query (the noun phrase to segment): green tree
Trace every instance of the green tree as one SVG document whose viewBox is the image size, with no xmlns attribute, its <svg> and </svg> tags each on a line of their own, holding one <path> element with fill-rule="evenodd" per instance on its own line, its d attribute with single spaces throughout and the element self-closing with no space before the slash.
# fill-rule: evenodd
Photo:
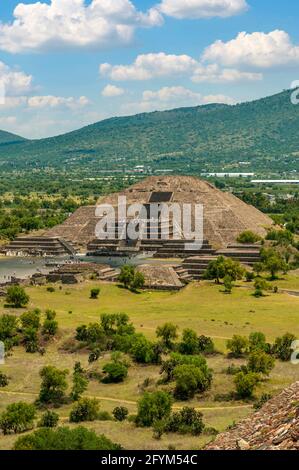
<svg viewBox="0 0 299 470">
<path fill-rule="evenodd" d="M 260 277 L 258 277 L 255 279 L 254 286 L 255 290 L 253 295 L 258 298 L 263 297 L 264 295 L 264 291 L 266 291 L 270 290 L 270 286 L 266 280 Z"/>
<path fill-rule="evenodd" d="M 126 420 L 129 413 L 128 409 L 125 407 L 121 407 L 123 406 L 114 408 L 113 412 L 112 413 L 116 421 L 122 422 L 122 421 Z"/>
<path fill-rule="evenodd" d="M 232 339 L 227 341 L 226 345 L 228 350 L 232 352 L 231 353 L 235 358 L 241 357 L 248 352 L 249 340 L 245 337 L 243 337 L 239 335 L 234 335 Z"/>
<path fill-rule="evenodd" d="M 71 397 L 73 401 L 76 401 L 80 399 L 82 395 L 87 389 L 88 385 L 88 381 L 85 375 L 85 372 L 81 366 L 80 362 L 77 362 L 74 367 L 73 376 L 73 384 L 71 392 Z"/>
<path fill-rule="evenodd" d="M 12 433 L 20 433 L 32 429 L 34 424 L 34 420 L 36 415 L 36 411 L 34 405 L 29 404 L 21 402 L 17 402 L 19 403 L 14 403 L 8 406 L 4 412 L 0 416 L 0 428 L 5 436 L 6 435 Z"/>
<path fill-rule="evenodd" d="M 177 333 L 178 327 L 175 325 L 171 323 L 165 323 L 164 325 L 160 326 L 157 327 L 156 331 L 156 335 L 158 338 L 162 338 L 163 345 L 169 350 L 172 350 L 174 346 L 174 342 L 177 338 Z"/>
<path fill-rule="evenodd" d="M 16 308 L 21 308 L 26 306 L 29 302 L 30 298 L 22 287 L 15 285 L 17 286 L 12 286 L 7 289 L 6 300 L 6 302 Z"/>
<path fill-rule="evenodd" d="M 38 424 L 38 427 L 47 428 L 54 428 L 58 425 L 59 419 L 59 415 L 53 411 L 47 410 L 42 416 Z"/>
<path fill-rule="evenodd" d="M 100 409 L 100 405 L 98 399 L 82 398 L 74 404 L 70 414 L 70 422 L 75 422 L 94 421 L 98 419 Z"/>
<path fill-rule="evenodd" d="M 133 344 L 130 352 L 134 360 L 138 363 L 146 364 L 155 363 L 159 363 L 160 359 L 160 354 L 155 352 L 155 344 L 151 342 L 143 335 L 138 335 L 135 340 Z"/>
<path fill-rule="evenodd" d="M 143 288 L 145 284 L 145 279 L 144 274 L 138 271 L 136 271 L 135 270 L 133 279 L 130 285 L 131 290 L 136 291 L 137 291 Z"/>
<path fill-rule="evenodd" d="M 46 313 L 46 318 L 43 324 L 42 330 L 42 334 L 48 337 L 53 337 L 57 334 L 58 328 L 58 322 L 55 320 L 56 316 L 56 312 L 51 310 L 47 310 Z"/>
<path fill-rule="evenodd" d="M 225 278 L 227 276 L 231 277 L 232 282 L 242 278 L 245 274 L 245 269 L 239 262 L 234 260 L 230 258 L 226 258 L 223 256 L 219 256 L 217 259 L 210 262 L 206 271 L 204 275 L 205 279 L 216 280 L 217 284 L 220 284 L 220 280 Z"/>
<path fill-rule="evenodd" d="M 22 329 L 32 328 L 36 330 L 38 330 L 40 326 L 40 313 L 41 313 L 39 309 L 35 309 L 35 310 L 23 313 L 20 317 L 20 321 L 21 323 Z"/>
<path fill-rule="evenodd" d="M 66 378 L 68 374 L 68 370 L 60 370 L 53 366 L 46 366 L 40 370 L 40 376 L 42 380 L 39 396 L 39 402 L 47 404 L 60 404 L 65 398 L 65 392 L 67 388 L 67 383 Z"/>
<path fill-rule="evenodd" d="M 231 294 L 233 286 L 232 278 L 228 275 L 227 274 L 224 278 L 224 282 L 225 292 L 227 294 Z"/>
<path fill-rule="evenodd" d="M 201 393 L 205 391 L 210 387 L 211 383 L 211 374 L 205 374 L 202 369 L 193 365 L 178 365 L 174 370 L 173 374 L 176 382 L 175 393 L 176 397 L 182 400 L 188 400 L 194 397 L 195 393 Z"/>
<path fill-rule="evenodd" d="M 103 380 L 104 383 L 119 383 L 124 381 L 128 374 L 128 368 L 125 364 L 118 362 L 112 362 L 104 365 L 103 370 L 103 371 L 106 375 L 106 376 Z"/>
<path fill-rule="evenodd" d="M 236 388 L 237 393 L 239 397 L 243 399 L 246 398 L 251 398 L 256 387 L 260 381 L 260 377 L 259 374 L 252 372 L 247 373 L 243 372 L 239 372 L 235 377 L 234 381 Z"/>
<path fill-rule="evenodd" d="M 0 388 L 4 388 L 5 387 L 9 384 L 9 380 L 7 375 L 1 372 L 0 373 Z"/>
<path fill-rule="evenodd" d="M 133 266 L 129 265 L 125 265 L 121 267 L 121 271 L 118 279 L 120 283 L 124 285 L 124 287 L 128 289 L 131 285 L 134 279 L 135 269 Z"/>
<path fill-rule="evenodd" d="M 286 271 L 287 269 L 287 264 L 280 253 L 276 250 L 272 248 L 268 249 L 262 249 L 261 252 L 261 257 L 263 265 L 265 271 L 269 272 L 271 276 L 271 280 L 273 280 L 277 279 L 277 274 L 282 271 Z"/>
<path fill-rule="evenodd" d="M 100 288 L 93 288 L 92 290 L 91 288 L 90 294 L 90 298 L 93 299 L 98 299 L 98 297 L 100 293 Z"/>
<path fill-rule="evenodd" d="M 203 414 L 197 411 L 193 408 L 185 407 L 181 410 L 171 414 L 167 420 L 164 426 L 164 432 L 172 433 L 189 434 L 196 436 L 201 434 L 204 430 L 205 426 L 203 422 Z"/>
<path fill-rule="evenodd" d="M 152 426 L 155 421 L 161 420 L 169 416 L 171 411 L 172 404 L 172 400 L 171 395 L 167 393 L 162 391 L 159 391 L 151 393 L 146 392 L 143 396 L 138 402 L 138 412 L 136 420 L 136 424 L 140 426 L 147 427 Z"/>
<path fill-rule="evenodd" d="M 192 355 L 198 354 L 199 350 L 199 340 L 197 335 L 195 331 L 191 329 L 185 329 L 182 336 L 182 340 L 179 345 L 179 350 L 181 354 Z"/>
<path fill-rule="evenodd" d="M 271 356 L 260 350 L 256 350 L 252 352 L 251 353 L 248 359 L 248 369 L 252 372 L 260 373 L 265 375 L 269 375 L 275 364 L 275 359 Z"/>
<path fill-rule="evenodd" d="M 276 338 L 272 351 L 276 358 L 282 361 L 286 362 L 290 360 L 293 351 L 292 347 L 292 343 L 297 339 L 293 334 L 287 333 L 281 337 Z"/>
<path fill-rule="evenodd" d="M 20 336 L 18 332 L 18 319 L 12 315 L 5 314 L 0 317 L 0 339 L 4 344 L 6 352 L 8 351 L 13 347 L 18 345 L 20 341 Z"/>
<path fill-rule="evenodd" d="M 261 332 L 254 332 L 250 334 L 249 339 L 249 344 L 250 352 L 252 352 L 256 350 L 264 351 L 265 352 L 269 352 L 270 348 L 268 344 L 266 343 L 266 339 L 265 335 Z"/>
</svg>

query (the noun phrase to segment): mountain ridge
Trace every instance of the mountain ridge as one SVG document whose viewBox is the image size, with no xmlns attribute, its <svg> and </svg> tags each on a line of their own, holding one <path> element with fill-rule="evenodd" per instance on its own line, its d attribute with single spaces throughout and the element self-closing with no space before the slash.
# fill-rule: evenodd
<svg viewBox="0 0 299 470">
<path fill-rule="evenodd" d="M 257 166 L 270 159 L 276 165 L 278 159 L 283 167 L 287 158 L 294 158 L 294 168 L 298 170 L 299 138 L 297 130 L 299 126 L 299 108 L 291 103 L 290 89 L 271 96 L 234 105 L 216 104 L 144 113 L 131 116 L 113 117 L 58 136 L 35 140 L 22 140 L 3 149 L 0 144 L 0 161 L 5 168 L 64 168 L 68 167 L 77 168 L 84 167 L 88 170 L 96 170 L 100 162 L 102 170 L 112 170 L 119 171 L 136 166 L 141 163 L 154 169 L 169 169 L 176 171 L 190 166 L 192 171 L 202 170 L 211 165 L 218 165 L 246 160 Z"/>
</svg>

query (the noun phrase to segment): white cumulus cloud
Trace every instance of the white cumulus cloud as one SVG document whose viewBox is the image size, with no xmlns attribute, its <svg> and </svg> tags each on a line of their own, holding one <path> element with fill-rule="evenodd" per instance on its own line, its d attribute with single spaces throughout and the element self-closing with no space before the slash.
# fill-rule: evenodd
<svg viewBox="0 0 299 470">
<path fill-rule="evenodd" d="M 191 18 L 189 19 L 219 17 L 228 17 L 240 14 L 246 11 L 248 7 L 246 0 L 163 0 L 158 9 L 164 14 L 178 19 Z"/>
<path fill-rule="evenodd" d="M 55 108 L 63 106 L 72 109 L 83 107 L 89 104 L 89 100 L 84 96 L 79 97 L 81 98 L 67 97 L 68 98 L 50 95 L 49 95 L 47 96 L 33 96 L 27 99 L 27 104 L 29 108 Z"/>
<path fill-rule="evenodd" d="M 163 17 L 156 8 L 151 9 L 144 13 L 137 10 L 130 0 L 93 0 L 87 4 L 84 0 L 51 0 L 50 4 L 37 2 L 27 4 L 19 3 L 14 10 L 14 20 L 10 23 L 0 23 L 0 49 L 13 53 L 32 51 L 42 51 L 50 49 L 57 49 L 63 47 L 91 47 L 100 49 L 127 44 L 132 40 L 136 28 L 157 26 L 163 24 Z"/>
<path fill-rule="evenodd" d="M 210 62 L 216 62 L 225 66 L 251 66 L 264 69 L 277 66 L 299 64 L 299 46 L 293 44 L 288 33 L 280 30 L 276 30 L 269 33 L 257 32 L 249 34 L 245 32 L 239 33 L 235 39 L 225 42 L 218 40 L 207 48 L 204 52 L 203 59 Z"/>
<path fill-rule="evenodd" d="M 168 54 L 161 52 L 159 53 L 152 53 L 139 55 L 132 64 L 124 65 L 112 65 L 108 63 L 104 63 L 100 65 L 100 75 L 108 78 L 114 81 L 144 81 L 163 77 L 190 76 L 194 82 L 207 82 L 220 83 L 240 81 L 250 81 L 263 79 L 260 73 L 243 72 L 232 68 L 222 68 L 217 64 L 204 64 L 187 55 L 182 55 Z"/>
<path fill-rule="evenodd" d="M 249 72 L 242 71 L 232 68 L 222 68 L 217 64 L 213 64 L 205 65 L 199 64 L 195 70 L 191 78 L 193 82 L 198 83 L 202 82 L 219 83 L 239 82 L 244 81 L 253 81 L 262 80 L 263 76 L 261 73 Z"/>
<path fill-rule="evenodd" d="M 107 76 L 111 79 L 116 81 L 133 80 L 148 80 L 154 78 L 172 75 L 185 74 L 192 71 L 198 63 L 188 55 L 172 55 L 162 52 L 158 53 L 153 53 L 138 55 L 133 64 L 127 65 L 113 65 L 106 63 L 100 65 L 100 74 L 103 76 Z"/>
<path fill-rule="evenodd" d="M 125 90 L 123 88 L 115 86 L 115 85 L 108 84 L 102 91 L 102 96 L 107 97 L 115 97 L 123 95 L 125 92 Z"/>
<path fill-rule="evenodd" d="M 26 93 L 32 90 L 33 86 L 33 79 L 32 75 L 29 75 L 21 71 L 12 68 L 0 61 L 0 82 L 4 89 L 5 95 L 10 96 L 14 96 Z"/>
<path fill-rule="evenodd" d="M 141 112 L 148 112 L 158 110 L 172 109 L 176 107 L 195 106 L 214 103 L 230 104 L 234 104 L 237 102 L 232 98 L 225 95 L 210 95 L 206 96 L 182 86 L 173 86 L 171 87 L 166 87 L 156 90 L 145 90 L 142 95 L 142 100 L 138 102 L 133 102 L 122 106 L 121 108 L 124 114 L 133 114 Z"/>
</svg>

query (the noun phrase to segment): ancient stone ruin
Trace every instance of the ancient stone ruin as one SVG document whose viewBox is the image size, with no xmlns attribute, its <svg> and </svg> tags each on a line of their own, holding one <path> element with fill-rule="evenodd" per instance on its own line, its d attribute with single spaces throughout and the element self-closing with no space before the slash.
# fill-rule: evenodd
<svg viewBox="0 0 299 470">
<path fill-rule="evenodd" d="M 277 396 L 268 401 L 259 411 L 242 421 L 231 430 L 217 436 L 215 440 L 206 447 L 206 450 L 299 450 L 299 382 L 296 382 Z"/>
</svg>

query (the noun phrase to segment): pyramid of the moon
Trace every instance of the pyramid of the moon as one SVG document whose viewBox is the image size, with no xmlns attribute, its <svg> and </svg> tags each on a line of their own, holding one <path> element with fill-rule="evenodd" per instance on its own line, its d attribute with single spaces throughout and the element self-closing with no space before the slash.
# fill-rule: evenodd
<svg viewBox="0 0 299 470">
<path fill-rule="evenodd" d="M 181 207 L 185 204 L 202 204 L 204 209 L 204 238 L 215 248 L 220 248 L 235 243 L 238 235 L 246 230 L 250 230 L 262 236 L 266 235 L 266 228 L 272 225 L 272 220 L 267 216 L 252 206 L 245 203 L 230 193 L 221 191 L 208 182 L 195 177 L 183 176 L 168 176 L 158 177 L 154 176 L 141 181 L 123 191 L 100 198 L 97 204 L 110 204 L 116 208 L 119 196 L 126 196 L 128 205 L 138 203 L 149 205 L 162 202 L 169 204 L 177 203 Z M 46 236 L 57 237 L 67 240 L 78 246 L 85 247 L 95 238 L 95 232 L 96 224 L 100 219 L 96 217 L 95 206 L 89 206 L 80 208 L 62 224 L 46 232 Z"/>
</svg>

